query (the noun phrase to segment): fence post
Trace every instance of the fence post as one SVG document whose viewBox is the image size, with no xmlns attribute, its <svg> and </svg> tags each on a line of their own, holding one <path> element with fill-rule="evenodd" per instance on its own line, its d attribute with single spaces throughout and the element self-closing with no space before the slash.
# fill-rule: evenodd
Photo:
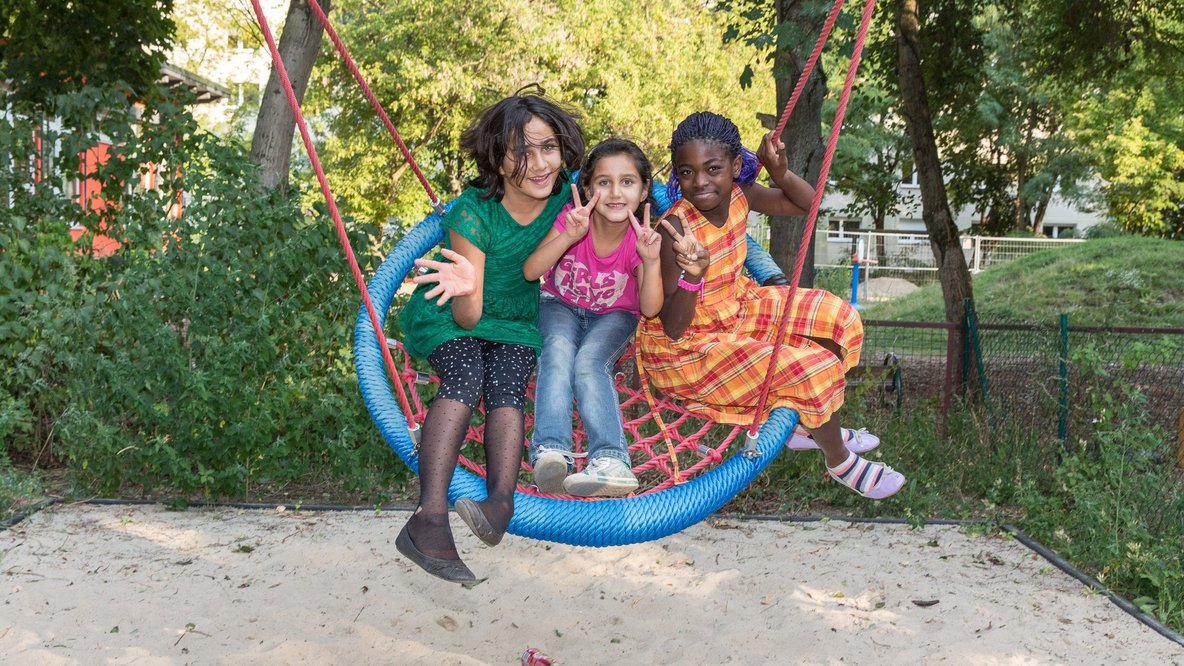
<svg viewBox="0 0 1184 666">
<path fill-rule="evenodd" d="M 857 310 L 862 308 L 858 301 L 858 293 L 860 274 L 860 260 L 858 252 L 852 254 L 852 277 L 850 301 L 850 305 Z"/>
<path fill-rule="evenodd" d="M 1059 402 L 1058 436 L 1061 441 L 1063 451 L 1066 446 L 1068 414 L 1068 356 L 1069 350 L 1068 327 L 1068 313 L 1061 313 L 1059 319 L 1060 340 L 1059 367 L 1060 397 Z"/>
<path fill-rule="evenodd" d="M 1057 407 L 1058 415 L 1056 425 L 1056 436 L 1061 438 L 1061 453 L 1068 451 L 1069 422 L 1069 313 L 1061 313 L 1061 342 L 1060 365 L 1061 398 Z M 1056 459 L 1060 459 L 1059 453 Z"/>
<path fill-rule="evenodd" d="M 975 370 L 979 378 L 979 382 L 982 392 L 982 398 L 986 407 L 992 438 L 992 450 L 994 446 L 994 437 L 997 433 L 997 423 L 993 403 L 989 391 L 989 386 L 985 368 L 982 345 L 979 338 L 976 314 L 970 299 L 967 299 L 967 305 L 965 313 L 969 341 L 974 354 Z"/>
<path fill-rule="evenodd" d="M 1178 432 L 1177 461 L 1177 468 L 1184 468 L 1184 408 L 1181 408 L 1179 414 Z"/>
</svg>

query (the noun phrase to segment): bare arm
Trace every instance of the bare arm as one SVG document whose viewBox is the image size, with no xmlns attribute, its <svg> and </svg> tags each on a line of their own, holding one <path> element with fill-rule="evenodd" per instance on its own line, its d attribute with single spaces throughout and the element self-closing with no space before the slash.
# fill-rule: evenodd
<svg viewBox="0 0 1184 666">
<path fill-rule="evenodd" d="M 764 137 L 757 154 L 762 164 L 768 172 L 771 180 L 776 187 L 770 187 L 754 184 L 742 187 L 751 209 L 759 213 L 778 216 L 795 216 L 805 214 L 811 206 L 815 192 L 814 188 L 803 179 L 789 170 L 784 145 L 780 141 L 773 143 L 771 133 Z"/>
<path fill-rule="evenodd" d="M 473 269 L 473 287 L 470 293 L 452 298 L 452 315 L 458 326 L 466 330 L 470 330 L 476 326 L 482 315 L 485 253 L 472 244 L 468 239 L 454 231 L 449 231 L 449 238 L 452 249 L 466 259 Z"/>
<path fill-rule="evenodd" d="M 639 224 L 634 215 L 630 213 L 630 220 L 637 238 L 636 247 L 642 262 L 637 271 L 641 315 L 648 319 L 658 315 L 662 308 L 665 295 L 663 291 L 662 267 L 660 258 L 662 243 L 661 237 L 651 225 L 650 212 L 650 204 L 645 204 L 643 222 Z"/>
<path fill-rule="evenodd" d="M 537 248 L 527 259 L 523 267 L 524 278 L 528 281 L 536 281 L 549 270 L 567 251 L 572 246 L 584 238 L 589 231 L 592 211 L 599 198 L 599 192 L 595 193 L 586 205 L 581 205 L 581 200 L 576 184 L 571 184 L 574 206 L 566 215 L 562 232 L 552 228 Z"/>
<path fill-rule="evenodd" d="M 659 223 L 662 229 L 661 268 L 663 288 L 665 295 L 664 305 L 659 315 L 667 336 L 673 340 L 680 339 L 692 321 L 701 292 L 687 290 L 678 286 L 680 273 L 686 281 L 693 283 L 702 279 L 710 262 L 709 254 L 692 234 L 683 235 L 681 221 L 676 218 L 663 218 Z"/>
<path fill-rule="evenodd" d="M 523 266 L 523 276 L 528 281 L 534 281 L 540 279 L 561 257 L 571 247 L 572 243 L 567 241 L 567 236 L 553 227 L 547 234 L 539 245 L 526 260 Z"/>
</svg>

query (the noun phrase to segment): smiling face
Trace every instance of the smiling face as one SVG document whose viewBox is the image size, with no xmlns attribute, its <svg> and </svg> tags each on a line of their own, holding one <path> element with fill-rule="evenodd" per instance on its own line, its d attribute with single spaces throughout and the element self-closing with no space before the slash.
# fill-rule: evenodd
<svg viewBox="0 0 1184 666">
<path fill-rule="evenodd" d="M 725 219 L 730 201 L 733 181 L 741 166 L 740 156 L 730 156 L 727 147 L 717 142 L 696 139 L 688 142 L 675 151 L 673 157 L 673 166 L 683 196 L 710 220 L 718 223 Z"/>
<path fill-rule="evenodd" d="M 545 200 L 552 195 L 556 180 L 563 166 L 563 157 L 559 140 L 554 130 L 547 122 L 533 115 L 523 128 L 525 154 L 520 156 L 508 150 L 498 171 L 505 183 L 505 195 L 502 200 L 504 205 L 510 206 L 533 201 Z"/>
<path fill-rule="evenodd" d="M 602 157 L 597 160 L 586 183 L 584 196 L 589 199 L 599 192 L 599 199 L 593 211 L 593 219 L 602 223 L 621 224 L 628 222 L 630 212 L 636 212 L 648 194 L 649 182 L 643 178 L 633 157 L 626 153 L 619 153 Z"/>
</svg>

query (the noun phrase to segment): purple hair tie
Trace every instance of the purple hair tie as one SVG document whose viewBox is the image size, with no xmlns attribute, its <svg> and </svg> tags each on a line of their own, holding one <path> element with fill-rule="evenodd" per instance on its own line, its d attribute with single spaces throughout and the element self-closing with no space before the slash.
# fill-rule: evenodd
<svg viewBox="0 0 1184 666">
<path fill-rule="evenodd" d="M 673 171 L 666 185 L 666 190 L 670 206 L 672 205 L 682 198 L 682 195 L 677 176 Z"/>
<path fill-rule="evenodd" d="M 754 183 L 759 172 L 760 168 L 759 160 L 754 152 L 742 146 L 739 152 L 742 161 L 740 172 L 735 181 L 745 186 L 750 185 Z"/>
</svg>

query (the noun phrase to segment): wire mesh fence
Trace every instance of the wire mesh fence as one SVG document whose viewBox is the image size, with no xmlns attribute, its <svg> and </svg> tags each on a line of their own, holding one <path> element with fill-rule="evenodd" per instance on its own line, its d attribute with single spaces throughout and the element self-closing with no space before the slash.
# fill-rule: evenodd
<svg viewBox="0 0 1184 666">
<path fill-rule="evenodd" d="M 892 284 L 875 278 L 896 278 L 921 287 L 937 281 L 937 268 L 927 234 L 859 231 L 817 230 L 814 237 L 815 269 L 850 268 L 854 254 L 860 255 L 862 275 L 860 299 L 864 302 L 899 295 L 895 293 L 882 294 L 877 291 L 892 290 Z M 970 236 L 963 236 L 960 241 L 970 272 L 977 273 L 989 267 L 1009 262 L 1037 251 L 1061 248 L 1084 241 L 1076 239 Z M 748 232 L 762 247 L 769 248 L 769 226 L 763 221 L 749 226 Z"/>
<path fill-rule="evenodd" d="M 865 321 L 864 372 L 884 367 L 889 356 L 899 363 L 901 382 L 901 407 L 908 409 L 934 402 L 947 410 L 963 385 L 979 395 L 992 427 L 1008 426 L 1025 428 L 1044 437 L 1065 439 L 1086 438 L 1101 415 L 1099 405 L 1121 401 L 1143 401 L 1136 407 L 1173 439 L 1184 438 L 1184 329 L 1166 328 L 1072 326 L 1065 316 L 1049 323 L 971 322 L 964 326 L 946 323 Z"/>
</svg>

